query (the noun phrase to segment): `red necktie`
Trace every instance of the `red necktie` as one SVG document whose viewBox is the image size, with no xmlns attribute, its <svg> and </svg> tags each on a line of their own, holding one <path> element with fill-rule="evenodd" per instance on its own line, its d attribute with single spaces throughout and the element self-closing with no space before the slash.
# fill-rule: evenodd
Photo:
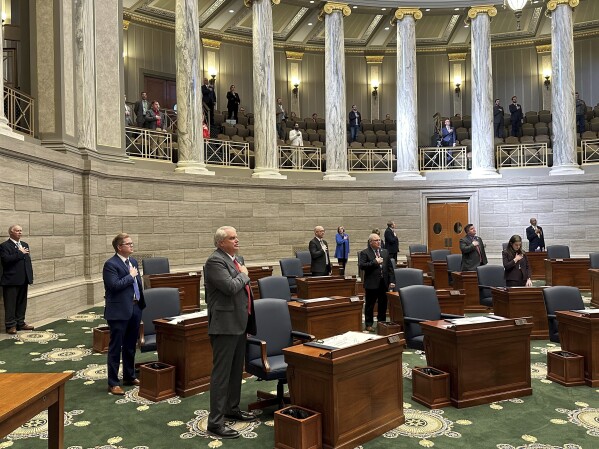
<svg viewBox="0 0 599 449">
<path fill-rule="evenodd" d="M 250 288 L 248 284 L 246 284 L 245 287 L 248 297 L 248 314 L 251 314 L 251 299 Z M 234 264 L 238 272 L 240 272 L 240 265 L 237 260 L 238 259 L 233 259 Z"/>
</svg>

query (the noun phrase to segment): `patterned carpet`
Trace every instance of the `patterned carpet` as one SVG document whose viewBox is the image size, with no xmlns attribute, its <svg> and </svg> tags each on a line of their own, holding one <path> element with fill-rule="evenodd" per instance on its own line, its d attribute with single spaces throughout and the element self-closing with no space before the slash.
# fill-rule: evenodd
<svg viewBox="0 0 599 449">
<path fill-rule="evenodd" d="M 21 332 L 12 339 L 0 341 L 0 372 L 74 372 L 74 378 L 67 382 L 65 408 L 65 447 L 69 449 L 111 449 L 230 448 L 272 448 L 274 444 L 273 409 L 266 410 L 256 423 L 240 423 L 235 426 L 243 436 L 237 440 L 218 440 L 210 437 L 205 433 L 209 399 L 207 392 L 184 399 L 177 397 L 154 404 L 138 396 L 136 387 L 125 387 L 126 395 L 119 397 L 107 394 L 105 356 L 92 352 L 92 328 L 103 323 L 100 308 L 95 308 L 29 332 Z M 365 444 L 363 448 L 413 448 L 426 447 L 445 448 L 556 449 L 599 448 L 599 390 L 584 386 L 567 388 L 546 380 L 546 353 L 559 348 L 550 342 L 536 340 L 531 343 L 532 379 L 533 395 L 460 410 L 450 407 L 435 411 L 429 410 L 411 400 L 411 367 L 424 364 L 424 353 L 407 350 L 404 354 L 404 392 L 406 423 Z M 34 449 L 47 447 L 47 415 L 45 411 L 0 441 L 0 448 Z M 244 381 L 242 405 L 252 401 L 257 390 L 275 390 L 275 383 L 266 384 L 251 378 Z M 146 353 L 137 357 L 137 361 L 156 360 L 156 354 Z"/>
</svg>

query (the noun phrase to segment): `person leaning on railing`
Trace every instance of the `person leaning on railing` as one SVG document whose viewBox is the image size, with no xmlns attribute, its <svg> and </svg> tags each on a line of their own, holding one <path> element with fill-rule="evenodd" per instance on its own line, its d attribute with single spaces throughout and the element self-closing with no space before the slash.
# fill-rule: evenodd
<svg viewBox="0 0 599 449">
<path fill-rule="evenodd" d="M 293 146 L 297 146 L 302 147 L 304 146 L 303 142 L 303 138 L 301 130 L 299 129 L 299 125 L 298 123 L 294 123 L 294 127 L 293 129 L 289 131 L 289 135 L 290 145 Z"/>
</svg>

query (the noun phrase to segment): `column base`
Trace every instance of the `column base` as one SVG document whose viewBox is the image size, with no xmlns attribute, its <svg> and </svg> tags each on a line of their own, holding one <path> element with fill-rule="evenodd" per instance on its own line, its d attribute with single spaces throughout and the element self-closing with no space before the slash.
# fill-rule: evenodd
<svg viewBox="0 0 599 449">
<path fill-rule="evenodd" d="M 201 175 L 208 176 L 214 176 L 216 172 L 210 171 L 206 168 L 206 164 L 195 161 L 180 161 L 175 169 L 175 173 L 184 173 Z"/>
<path fill-rule="evenodd" d="M 581 169 L 579 165 L 575 164 L 570 164 L 572 165 L 567 165 L 553 166 L 549 173 L 550 176 L 561 175 L 579 175 L 584 174 L 584 170 Z"/>
<path fill-rule="evenodd" d="M 21 134 L 16 132 L 9 126 L 8 125 L 6 120 L 0 120 L 0 135 L 1 135 L 13 138 L 19 140 L 24 141 L 24 135 Z"/>
<path fill-rule="evenodd" d="M 357 179 L 354 177 L 350 176 L 348 171 L 334 170 L 327 170 L 327 171 L 323 177 L 323 180 L 328 181 L 354 181 Z"/>
<path fill-rule="evenodd" d="M 470 179 L 496 178 L 502 178 L 502 174 L 498 173 L 496 169 L 492 168 L 473 168 L 468 177 Z"/>
<path fill-rule="evenodd" d="M 413 180 L 426 180 L 426 176 L 422 176 L 419 171 L 397 171 L 394 177 L 394 181 Z"/>
<path fill-rule="evenodd" d="M 251 178 L 260 179 L 278 179 L 283 180 L 287 179 L 287 175 L 282 175 L 277 169 L 269 168 L 255 168 Z"/>
</svg>

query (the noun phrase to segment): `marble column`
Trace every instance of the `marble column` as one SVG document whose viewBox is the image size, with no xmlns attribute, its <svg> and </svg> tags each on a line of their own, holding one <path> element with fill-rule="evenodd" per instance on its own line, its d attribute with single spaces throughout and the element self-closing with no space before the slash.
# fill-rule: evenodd
<svg viewBox="0 0 599 449">
<path fill-rule="evenodd" d="M 577 147 L 575 115 L 575 81 L 574 58 L 573 29 L 573 8 L 579 4 L 579 0 L 550 0 L 547 4 L 547 9 L 551 14 L 552 60 L 552 102 L 553 166 L 549 175 L 561 175 L 580 174 L 585 173 L 580 168 L 577 162 Z"/>
<path fill-rule="evenodd" d="M 326 139 L 326 172 L 323 179 L 332 181 L 343 180 L 356 180 L 349 175 L 347 156 L 347 119 L 345 71 L 345 58 L 343 17 L 351 15 L 351 10 L 347 4 L 328 2 L 324 6 L 319 18 L 325 22 L 325 101 Z"/>
<path fill-rule="evenodd" d="M 204 145 L 202 131 L 202 117 L 201 86 L 202 82 L 199 71 L 200 51 L 199 18 L 197 0 L 176 0 L 175 9 L 175 45 L 177 112 L 177 119 L 179 158 L 175 172 L 205 175 L 214 175 L 214 172 L 208 170 L 204 161 Z"/>
<path fill-rule="evenodd" d="M 398 8 L 391 22 L 397 25 L 397 171 L 393 180 L 414 180 L 425 179 L 421 176 L 418 164 L 418 137 L 417 114 L 417 93 L 416 40 L 415 28 L 416 20 L 422 19 L 422 12 L 418 9 Z"/>
<path fill-rule="evenodd" d="M 472 169 L 469 178 L 494 178 L 501 177 L 495 167 L 493 112 L 493 90 L 490 29 L 490 19 L 496 15 L 498 10 L 493 6 L 474 6 L 468 12 L 468 16 L 471 21 L 472 105 Z"/>
<path fill-rule="evenodd" d="M 253 97 L 255 160 L 255 167 L 252 178 L 287 179 L 279 171 L 279 158 L 276 128 L 276 103 L 275 84 L 272 9 L 271 2 L 276 5 L 280 3 L 280 0 L 244 0 L 244 5 L 252 7 L 253 39 Z"/>
<path fill-rule="evenodd" d="M 12 137 L 20 140 L 24 140 L 24 136 L 16 132 L 8 125 L 8 121 L 5 114 L 4 105 L 4 101 L 0 101 L 0 135 Z M 0 54 L 3 54 L 3 28 L 0 24 Z M 4 77 L 0 75 L 0 92 L 4 93 Z M 0 74 L 4 73 L 4 66 L 3 58 L 0 58 Z M 2 5 L 0 2 L 0 15 L 2 11 Z"/>
</svg>

